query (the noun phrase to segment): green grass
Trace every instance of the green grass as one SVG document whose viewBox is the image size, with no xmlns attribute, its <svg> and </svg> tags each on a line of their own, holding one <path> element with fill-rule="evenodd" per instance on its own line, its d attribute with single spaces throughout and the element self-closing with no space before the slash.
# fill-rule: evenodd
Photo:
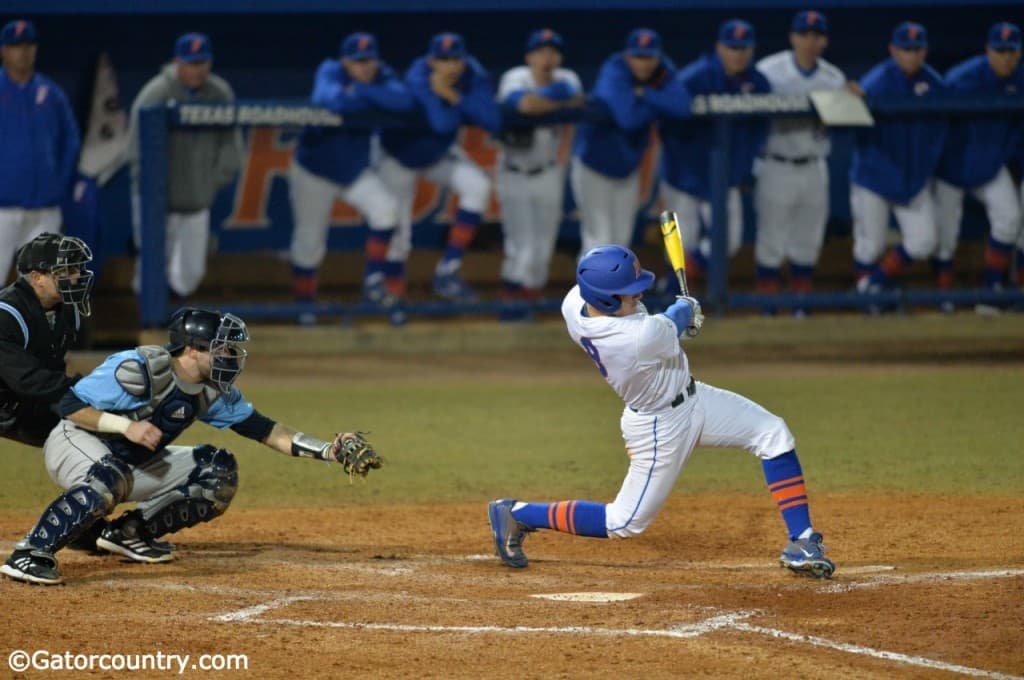
<svg viewBox="0 0 1024 680">
<path fill-rule="evenodd" d="M 189 430 L 177 443 L 209 442 L 232 449 L 240 458 L 241 484 L 237 507 L 323 506 L 373 503 L 478 501 L 506 495 L 538 499 L 578 497 L 611 500 L 628 465 L 618 427 L 621 402 L 606 386 L 596 381 L 536 385 L 442 385 L 402 384 L 291 388 L 249 386 L 245 394 L 264 413 L 324 438 L 339 429 L 365 429 L 388 463 L 385 469 L 373 472 L 367 482 L 350 485 L 338 466 L 286 457 L 239 436 L 200 425 Z M 865 492 L 1018 496 L 1024 492 L 1024 368 L 1002 366 L 945 372 L 873 370 L 865 375 L 846 372 L 840 377 L 800 376 L 712 381 L 719 386 L 741 392 L 786 418 L 796 437 L 803 465 L 816 494 Z M 698 450 L 682 474 L 676 491 L 685 493 L 764 492 L 759 463 L 742 451 Z M 41 452 L 0 439 L 0 463 L 7 474 L 0 486 L 0 509 L 41 509 L 56 493 L 43 468 Z"/>
</svg>

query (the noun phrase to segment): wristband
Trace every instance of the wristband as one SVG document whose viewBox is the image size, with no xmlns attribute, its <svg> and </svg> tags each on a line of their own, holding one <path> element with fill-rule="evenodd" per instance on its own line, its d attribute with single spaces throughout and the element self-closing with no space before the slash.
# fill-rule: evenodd
<svg viewBox="0 0 1024 680">
<path fill-rule="evenodd" d="M 107 412 L 103 412 L 100 416 L 97 425 L 97 431 L 101 433 L 108 433 L 125 434 L 133 421 L 125 417 Z"/>
<path fill-rule="evenodd" d="M 293 437 L 291 443 L 291 455 L 298 457 L 308 457 L 323 460 L 330 460 L 329 451 L 331 446 L 329 443 L 298 431 Z"/>
</svg>

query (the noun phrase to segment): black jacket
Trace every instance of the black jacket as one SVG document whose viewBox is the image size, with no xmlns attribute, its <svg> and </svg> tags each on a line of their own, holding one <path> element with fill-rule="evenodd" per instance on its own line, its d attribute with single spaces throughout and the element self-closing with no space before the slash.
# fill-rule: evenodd
<svg viewBox="0 0 1024 680">
<path fill-rule="evenodd" d="M 0 420 L 8 421 L 6 429 L 0 424 L 1 435 L 40 445 L 41 440 L 58 421 L 56 411 L 52 408 L 76 380 L 66 375 L 65 354 L 78 334 L 80 319 L 73 305 L 59 304 L 54 310 L 52 327 L 42 306 L 27 280 L 19 278 L 15 283 L 0 291 Z M 32 431 L 32 437 L 19 436 L 18 429 Z M 17 426 L 10 422 L 11 416 L 16 416 Z"/>
</svg>

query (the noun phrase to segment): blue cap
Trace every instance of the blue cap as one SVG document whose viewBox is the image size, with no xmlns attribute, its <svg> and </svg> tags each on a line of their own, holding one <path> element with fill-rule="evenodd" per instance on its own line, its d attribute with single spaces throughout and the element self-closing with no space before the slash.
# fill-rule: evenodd
<svg viewBox="0 0 1024 680">
<path fill-rule="evenodd" d="M 36 32 L 34 25 L 31 21 L 21 20 L 15 20 L 5 24 L 0 32 L 0 45 L 9 45 L 21 43 L 35 43 L 37 39 Z"/>
<path fill-rule="evenodd" d="M 796 33 L 815 32 L 825 35 L 829 33 L 828 22 L 824 14 L 814 10 L 806 10 L 798 12 L 794 15 L 791 27 L 791 32 Z"/>
<path fill-rule="evenodd" d="M 526 44 L 526 52 L 530 52 L 541 47 L 549 46 L 555 48 L 560 52 L 564 52 L 564 42 L 562 36 L 551 29 L 545 28 L 536 31 L 530 34 Z"/>
<path fill-rule="evenodd" d="M 461 58 L 465 56 L 465 46 L 463 37 L 459 34 L 450 32 L 444 32 L 436 35 L 432 38 L 429 52 L 430 56 L 437 58 Z"/>
<path fill-rule="evenodd" d="M 1022 36 L 1020 27 L 1014 24 L 1007 22 L 1001 22 L 992 26 L 989 32 L 987 46 L 995 50 L 1022 50 Z"/>
<path fill-rule="evenodd" d="M 207 61 L 212 61 L 213 57 L 212 44 L 208 36 L 204 34 L 192 32 L 184 34 L 177 39 L 175 47 L 175 56 L 182 61 L 186 63 L 191 63 Z"/>
<path fill-rule="evenodd" d="M 364 60 L 377 59 L 379 55 L 378 51 L 377 40 L 373 34 L 362 32 L 357 32 L 346 37 L 341 44 L 340 52 L 342 57 L 356 61 Z"/>
<path fill-rule="evenodd" d="M 628 36 L 626 50 L 630 55 L 644 57 L 661 56 L 662 40 L 659 34 L 654 30 L 647 28 L 639 28 L 632 31 Z"/>
<path fill-rule="evenodd" d="M 724 45 L 731 48 L 743 49 L 752 47 L 755 43 L 755 34 L 753 26 L 747 22 L 739 19 L 733 19 L 725 22 L 720 26 L 718 34 L 718 41 Z"/>
<path fill-rule="evenodd" d="M 913 22 L 903 22 L 895 28 L 892 35 L 891 44 L 900 49 L 907 49 L 928 48 L 928 42 L 927 31 L 923 25 Z"/>
</svg>

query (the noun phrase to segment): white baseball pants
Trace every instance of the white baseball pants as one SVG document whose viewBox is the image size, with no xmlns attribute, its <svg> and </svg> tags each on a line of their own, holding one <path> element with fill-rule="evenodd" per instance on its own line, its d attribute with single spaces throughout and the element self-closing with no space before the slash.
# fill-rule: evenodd
<svg viewBox="0 0 1024 680">
<path fill-rule="evenodd" d="M 938 258 L 946 260 L 952 259 L 957 247 L 963 210 L 963 200 L 966 190 L 984 205 L 990 225 L 991 236 L 1002 243 L 1011 244 L 1016 243 L 1021 231 L 1022 213 L 1017 190 L 1007 168 L 1003 167 L 991 181 L 983 185 L 967 190 L 937 179 L 934 188 L 934 195 L 938 233 Z"/>
<path fill-rule="evenodd" d="M 0 208 L 0 271 L 4 272 L 0 282 L 0 287 L 7 280 L 16 254 L 20 247 L 45 232 L 62 233 L 62 219 L 60 209 L 56 207 L 34 209 L 12 208 Z"/>
<path fill-rule="evenodd" d="M 607 177 L 591 169 L 576 157 L 571 160 L 570 181 L 574 197 L 580 213 L 581 229 L 581 255 L 597 245 L 614 244 L 627 246 L 631 244 L 639 201 L 640 174 L 638 170 L 623 179 Z"/>
<path fill-rule="evenodd" d="M 827 165 L 824 159 L 799 165 L 770 159 L 759 159 L 755 164 L 756 184 L 754 200 L 757 219 L 755 250 L 755 260 L 758 265 L 779 269 L 785 261 L 799 266 L 814 267 L 817 263 L 824 240 L 829 212 L 829 178 Z"/>
<path fill-rule="evenodd" d="M 166 279 L 171 290 L 180 297 L 188 297 L 198 289 L 205 275 L 209 244 L 210 216 L 209 209 L 186 213 L 167 213 L 166 218 L 165 245 L 165 259 Z M 141 224 L 140 201 L 138 195 L 133 195 L 133 231 L 136 247 L 141 244 Z M 135 273 L 132 284 L 133 289 L 137 294 L 141 288 L 141 258 L 137 258 Z"/>
<path fill-rule="evenodd" d="M 680 228 L 683 241 L 688 250 L 697 247 L 706 258 L 710 258 L 711 250 L 710 232 L 712 223 L 712 207 L 710 202 L 675 188 L 663 181 L 660 185 L 662 203 L 665 209 L 675 211 L 681 222 Z M 728 256 L 733 257 L 742 245 L 743 218 L 741 196 L 738 188 L 729 188 L 727 201 Z M 702 224 L 704 228 L 702 237 Z"/>
<path fill-rule="evenodd" d="M 555 165 L 533 176 L 500 168 L 497 173 L 497 187 L 501 203 L 504 252 L 501 278 L 538 291 L 546 285 L 563 210 L 565 175 L 563 167 Z"/>
<path fill-rule="evenodd" d="M 861 186 L 853 184 L 850 189 L 851 210 L 853 219 L 853 247 L 855 262 L 867 264 L 875 263 L 884 252 L 889 221 L 890 211 L 894 214 L 901 231 L 903 246 L 909 256 L 916 260 L 926 259 L 934 253 L 937 243 L 937 235 L 934 206 L 931 187 L 927 184 L 907 205 L 895 203 Z"/>
</svg>

